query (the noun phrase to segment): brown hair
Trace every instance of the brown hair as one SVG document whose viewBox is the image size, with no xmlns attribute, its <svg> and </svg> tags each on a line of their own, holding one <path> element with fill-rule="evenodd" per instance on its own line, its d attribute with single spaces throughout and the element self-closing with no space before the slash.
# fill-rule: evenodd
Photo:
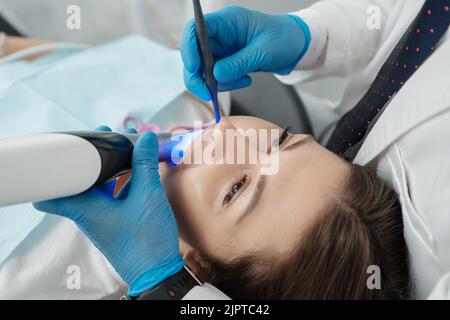
<svg viewBox="0 0 450 320">
<path fill-rule="evenodd" d="M 409 279 L 407 250 L 403 234 L 403 225 L 400 206 L 396 194 L 387 183 L 378 178 L 374 169 L 353 165 L 351 174 L 340 195 L 333 199 L 329 207 L 303 237 L 293 252 L 282 259 L 268 259 L 259 253 L 249 257 L 242 257 L 226 263 L 210 258 L 203 258 L 212 270 L 210 282 L 234 299 L 392 299 L 407 299 L 409 291 Z M 373 265 L 380 267 L 381 289 L 368 289 L 367 280 L 371 275 L 368 271 L 368 267 Z"/>
</svg>

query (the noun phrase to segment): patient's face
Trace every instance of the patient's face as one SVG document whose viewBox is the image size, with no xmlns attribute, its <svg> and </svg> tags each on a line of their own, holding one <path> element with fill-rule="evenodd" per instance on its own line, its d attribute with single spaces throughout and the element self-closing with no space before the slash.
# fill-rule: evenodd
<svg viewBox="0 0 450 320">
<path fill-rule="evenodd" d="M 338 193 L 344 181 L 350 173 L 350 166 L 343 160 L 316 143 L 309 135 L 289 135 L 279 147 L 274 150 L 257 150 L 279 157 L 279 171 L 273 175 L 261 175 L 261 163 L 196 165 L 183 164 L 173 169 L 161 168 L 161 177 L 179 225 L 181 238 L 198 251 L 211 255 L 223 261 L 229 259 L 262 251 L 277 255 L 293 249 L 306 229 L 315 221 L 332 198 Z M 248 117 L 224 117 L 217 129 L 221 130 L 238 128 L 245 129 L 277 129 L 280 136 L 283 129 L 269 122 L 260 119 Z M 242 136 L 241 144 L 249 153 L 253 148 L 260 149 Z M 212 129 L 203 134 L 210 134 Z M 218 143 L 216 148 L 222 148 Z M 200 136 L 196 141 L 202 140 Z"/>
</svg>

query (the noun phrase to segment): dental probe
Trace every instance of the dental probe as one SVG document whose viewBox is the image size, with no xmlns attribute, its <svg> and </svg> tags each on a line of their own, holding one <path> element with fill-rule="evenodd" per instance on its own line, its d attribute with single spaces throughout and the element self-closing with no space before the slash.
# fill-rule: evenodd
<svg viewBox="0 0 450 320">
<path fill-rule="evenodd" d="M 213 73 L 215 61 L 212 53 L 211 46 L 208 35 L 208 32 L 200 2 L 199 0 L 193 0 L 194 11 L 195 17 L 195 28 L 202 61 L 204 77 L 205 81 L 211 96 L 212 103 L 214 108 L 215 115 L 215 119 L 216 123 L 220 123 L 220 112 L 218 100 L 218 86 Z"/>
<path fill-rule="evenodd" d="M 0 193 L 0 206 L 48 200 L 76 195 L 81 193 L 93 187 L 99 187 L 112 178 L 125 170 L 130 169 L 133 150 L 139 134 L 123 134 L 111 132 L 80 131 L 78 132 L 46 133 L 31 134 L 20 137 L 0 139 L 0 175 L 3 187 Z M 159 142 L 158 158 L 160 162 L 166 162 L 173 166 L 179 164 L 186 151 L 202 130 L 179 132 L 157 133 Z"/>
</svg>

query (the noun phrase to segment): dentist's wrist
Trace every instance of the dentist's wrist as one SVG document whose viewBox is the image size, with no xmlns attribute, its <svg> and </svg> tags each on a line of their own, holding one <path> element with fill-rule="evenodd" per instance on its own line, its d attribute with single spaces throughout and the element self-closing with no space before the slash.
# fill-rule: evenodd
<svg viewBox="0 0 450 320">
<path fill-rule="evenodd" d="M 303 19 L 296 15 L 287 14 L 288 17 L 298 25 L 301 31 L 301 35 L 299 37 L 298 41 L 304 41 L 304 45 L 302 50 L 298 56 L 296 65 L 300 62 L 305 55 L 309 48 L 311 43 L 311 32 L 309 27 Z"/>
<path fill-rule="evenodd" d="M 144 293 L 153 289 L 157 287 L 167 279 L 177 274 L 181 270 L 185 267 L 186 263 L 184 259 L 180 255 L 176 260 L 171 262 L 162 264 L 158 266 L 154 266 L 149 269 L 142 274 L 135 280 L 131 284 L 128 293 L 129 297 L 136 298 Z"/>
<path fill-rule="evenodd" d="M 173 275 L 168 278 L 155 287 L 142 293 L 138 296 L 128 296 L 129 299 L 134 300 L 181 300 L 193 289 L 197 286 L 203 285 L 185 265 L 180 271 Z"/>
</svg>

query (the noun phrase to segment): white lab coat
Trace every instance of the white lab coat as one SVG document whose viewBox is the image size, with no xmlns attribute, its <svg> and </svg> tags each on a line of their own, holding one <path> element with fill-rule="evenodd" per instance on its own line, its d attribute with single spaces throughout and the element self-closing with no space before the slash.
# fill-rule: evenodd
<svg viewBox="0 0 450 320">
<path fill-rule="evenodd" d="M 447 138 L 450 134 L 450 82 L 448 78 L 450 71 L 450 44 L 447 34 L 434 54 L 413 76 L 393 100 L 373 129 L 361 149 L 355 161 L 360 164 L 375 163 L 398 192 L 402 203 L 406 238 L 410 253 L 411 271 L 415 284 L 417 298 L 450 298 L 450 251 L 447 247 L 450 242 L 450 216 L 447 202 L 450 197 L 450 170 L 448 166 L 450 155 Z M 342 100 L 331 106 L 343 114 L 354 106 L 368 89 L 376 74 L 423 4 L 425 0 L 330 0 L 318 3 L 298 14 L 311 25 L 313 43 L 298 71 L 281 79 L 289 84 L 329 76 L 349 76 L 351 81 Z M 118 297 L 125 289 L 117 278 L 112 284 L 107 277 L 115 277 L 110 267 L 98 263 L 90 269 L 90 280 L 102 272 L 109 273 L 97 285 L 86 298 Z M 208 284 L 193 289 L 184 299 L 223 299 L 227 297 Z M 367 8 L 376 4 L 382 13 L 381 30 L 369 30 L 366 25 L 368 17 Z M 26 275 L 26 266 L 17 261 L 23 258 L 19 255 L 2 268 L 11 268 L 10 273 L 17 267 L 18 276 Z M 30 277 L 24 279 L 31 289 L 39 285 L 39 281 Z M 95 260 L 98 254 L 92 247 L 84 258 Z M 72 260 L 68 253 L 60 258 L 64 267 Z M 83 245 L 88 241 L 81 236 L 77 241 Z M 76 231 L 68 226 L 65 231 L 69 234 Z M 22 266 L 24 271 L 18 272 Z M 20 294 L 27 293 L 24 289 Z"/>
<path fill-rule="evenodd" d="M 450 46 L 448 31 L 437 47 L 436 51 L 411 78 L 393 99 L 374 127 L 364 143 L 355 160 L 358 164 L 376 163 L 381 173 L 392 183 L 399 196 L 403 208 L 404 231 L 410 255 L 411 274 L 414 282 L 416 299 L 428 298 L 449 298 L 450 251 L 447 246 L 450 241 L 450 212 L 448 202 L 450 198 L 450 170 L 447 165 L 450 159 L 448 140 L 450 136 L 450 66 Z M 354 106 L 368 89 L 391 52 L 426 1 L 394 0 L 357 0 L 332 0 L 318 3 L 298 14 L 307 20 L 311 20 L 314 52 L 310 51 L 306 61 L 298 67 L 309 70 L 298 70 L 280 80 L 292 83 L 325 76 L 338 75 L 350 77 L 350 82 L 342 100 L 333 106 L 342 115 Z M 371 30 L 366 26 L 373 5 L 382 11 L 381 30 Z M 323 45 L 323 34 L 313 34 L 324 28 L 328 29 L 328 39 Z"/>
</svg>

